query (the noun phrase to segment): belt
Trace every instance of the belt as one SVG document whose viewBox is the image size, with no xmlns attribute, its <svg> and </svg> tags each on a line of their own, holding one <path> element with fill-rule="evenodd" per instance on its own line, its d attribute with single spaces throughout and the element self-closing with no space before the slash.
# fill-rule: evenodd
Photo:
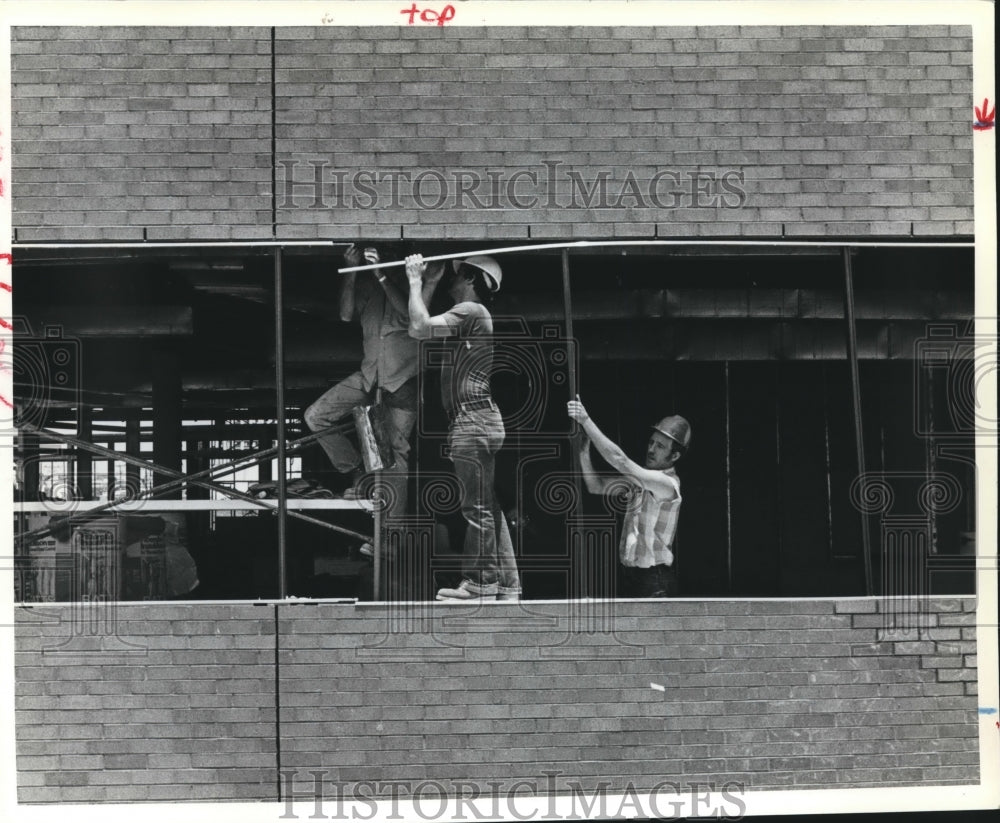
<svg viewBox="0 0 1000 823">
<path fill-rule="evenodd" d="M 468 401 L 461 403 L 455 408 L 448 410 L 448 415 L 451 420 L 456 419 L 459 414 L 466 411 L 489 410 L 494 409 L 494 404 L 491 398 L 480 399 Z"/>
</svg>

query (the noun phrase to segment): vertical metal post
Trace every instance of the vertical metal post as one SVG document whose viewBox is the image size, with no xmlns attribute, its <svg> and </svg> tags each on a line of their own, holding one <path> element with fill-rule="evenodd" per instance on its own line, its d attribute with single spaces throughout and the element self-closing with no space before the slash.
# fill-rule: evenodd
<svg viewBox="0 0 1000 823">
<path fill-rule="evenodd" d="M 284 599 L 287 594 L 286 563 L 287 534 L 286 458 L 286 431 L 284 361 L 283 306 L 282 247 L 276 246 L 274 250 L 274 282 L 276 386 L 277 404 L 277 461 L 278 505 L 277 509 L 278 527 L 278 597 Z"/>
<path fill-rule="evenodd" d="M 567 344 L 567 355 L 569 372 L 568 377 L 568 386 L 570 399 L 576 398 L 578 391 L 578 383 L 574 357 L 575 343 L 572 308 L 570 279 L 569 250 L 564 248 L 561 255 L 562 261 L 562 278 L 564 313 Z M 574 515 L 579 515 L 579 503 L 582 499 L 582 486 L 580 472 L 575 454 L 571 454 L 571 459 L 574 472 L 574 483 L 577 503 L 574 507 Z M 573 427 L 574 434 L 579 428 L 574 422 Z"/>
<path fill-rule="evenodd" d="M 125 412 L 125 453 L 137 458 L 141 458 L 141 412 L 137 409 L 131 409 Z M 137 494 L 141 487 L 141 478 L 139 466 L 126 462 L 126 484 L 129 494 Z"/>
<path fill-rule="evenodd" d="M 568 373 L 568 386 L 570 399 L 576 398 L 578 393 L 577 377 L 574 357 L 575 343 L 572 308 L 570 279 L 569 250 L 564 248 L 561 254 L 564 315 L 567 345 Z M 581 551 L 575 556 L 571 553 L 570 564 L 583 564 L 583 568 L 570 568 L 570 590 L 567 595 L 572 599 L 583 598 L 590 596 L 589 576 L 586 572 L 588 561 L 582 545 Z M 571 447 L 570 459 L 573 475 L 575 498 L 571 513 L 579 527 L 583 496 L 582 479 L 575 448 Z M 576 435 L 583 429 L 574 420 L 571 431 Z"/>
<path fill-rule="evenodd" d="M 729 366 L 729 362 L 727 359 L 724 364 L 725 430 L 726 500 L 726 561 L 727 591 L 731 596 L 733 592 L 733 556 L 732 533 L 732 483 L 731 479 L 732 465 L 731 407 Z"/>
<path fill-rule="evenodd" d="M 929 437 L 925 438 L 925 448 L 926 470 L 928 478 L 935 478 L 937 466 L 935 435 L 935 384 L 934 377 L 935 369 L 925 369 L 919 371 L 915 377 L 916 382 L 915 392 L 923 392 L 926 398 L 924 406 L 926 410 L 926 418 L 923 422 Z M 935 556 L 938 552 L 938 536 L 937 507 L 931 505 L 927 511 L 929 523 L 929 553 Z M 921 380 L 921 374 L 926 374 L 926 381 Z"/>
<path fill-rule="evenodd" d="M 109 501 L 115 499 L 116 495 L 116 461 L 113 459 L 107 459 L 106 464 L 107 479 L 106 488 L 106 495 L 105 499 Z M 114 450 L 114 442 L 110 441 L 105 446 L 110 450 Z"/>
<path fill-rule="evenodd" d="M 842 252 L 844 266 L 845 288 L 845 318 L 847 326 L 847 351 L 851 380 L 857 463 L 859 476 L 864 474 L 866 466 L 864 448 L 861 399 L 857 346 L 857 332 L 854 311 L 853 275 L 851 261 L 851 250 L 849 246 L 845 246 Z M 862 512 L 862 534 L 865 589 L 866 595 L 870 596 L 874 594 L 871 542 L 867 516 Z"/>
<path fill-rule="evenodd" d="M 36 435 L 20 430 L 17 436 L 21 446 L 22 468 L 22 500 L 28 502 L 37 502 L 39 495 L 39 461 L 41 456 L 40 441 Z"/>
<path fill-rule="evenodd" d="M 382 590 L 382 542 L 381 538 L 383 525 L 383 510 L 384 501 L 376 494 L 373 501 L 374 532 L 373 543 L 373 599 L 377 601 L 387 599 Z"/>
<path fill-rule="evenodd" d="M 562 278 L 563 296 L 566 337 L 572 344 L 575 340 L 574 336 L 570 280 L 569 249 L 562 249 Z M 575 398 L 577 391 L 577 374 L 572 359 L 569 364 L 569 387 L 570 399 Z M 567 351 L 568 356 L 571 351 Z"/>
<path fill-rule="evenodd" d="M 182 463 L 182 380 L 177 351 L 171 346 L 164 344 L 154 348 L 152 367 L 153 462 L 160 467 L 180 471 Z M 164 484 L 171 479 L 169 475 L 154 472 L 153 485 Z M 166 495 L 172 499 L 181 499 L 181 489 L 177 488 Z"/>
<path fill-rule="evenodd" d="M 82 449 L 77 449 L 75 455 L 75 489 L 83 500 L 93 500 L 93 459 L 90 453 Z M 81 405 L 78 411 L 78 418 L 77 435 L 79 439 L 89 441 L 93 440 L 93 421 L 92 412 L 89 407 Z"/>
</svg>

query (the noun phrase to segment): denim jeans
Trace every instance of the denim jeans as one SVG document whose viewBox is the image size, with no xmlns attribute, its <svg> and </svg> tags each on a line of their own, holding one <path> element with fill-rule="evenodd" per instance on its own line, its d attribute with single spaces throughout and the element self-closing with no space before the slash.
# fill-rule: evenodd
<svg viewBox="0 0 1000 823">
<path fill-rule="evenodd" d="M 467 526 L 463 546 L 463 576 L 471 590 L 483 594 L 520 593 L 520 582 L 508 525 L 497 500 L 494 487 L 495 455 L 504 441 L 505 433 L 501 417 L 494 404 L 490 409 L 460 410 L 452 422 L 448 440 L 450 457 L 463 492 L 461 511 Z"/>
<path fill-rule="evenodd" d="M 405 513 L 409 450 L 409 439 L 416 420 L 417 392 L 416 378 L 412 378 L 394 392 L 383 391 L 382 396 L 395 464 L 392 469 L 385 472 L 384 481 L 391 486 L 392 505 L 386 516 L 391 516 L 392 512 Z M 305 411 L 304 418 L 309 429 L 315 432 L 330 426 L 350 415 L 354 407 L 372 403 L 374 391 L 364 391 L 361 372 L 358 371 L 328 390 Z M 323 436 L 318 440 L 337 472 L 347 473 L 360 469 L 363 464 L 358 449 L 346 434 L 335 432 Z"/>
</svg>

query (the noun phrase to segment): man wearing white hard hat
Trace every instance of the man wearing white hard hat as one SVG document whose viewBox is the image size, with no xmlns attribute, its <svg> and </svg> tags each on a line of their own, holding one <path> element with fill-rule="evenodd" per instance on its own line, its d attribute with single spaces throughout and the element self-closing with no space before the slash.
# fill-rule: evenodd
<svg viewBox="0 0 1000 823">
<path fill-rule="evenodd" d="M 682 416 L 667 416 L 654 426 L 648 443 L 644 467 L 629 459 L 622 449 L 601 432 L 578 398 L 568 402 L 568 415 L 580 424 L 584 437 L 579 454 L 585 484 L 591 493 L 611 495 L 628 492 L 628 500 L 619 547 L 621 574 L 620 594 L 631 597 L 668 597 L 677 595 L 677 582 L 674 567 L 673 543 L 682 499 L 675 464 L 690 446 L 691 426 Z M 594 470 L 590 455 L 591 442 L 601 456 L 623 477 L 609 478 L 599 476 Z M 623 490 L 622 479 L 628 485 Z"/>
<path fill-rule="evenodd" d="M 491 256 L 472 256 L 459 262 L 445 285 L 455 305 L 442 315 L 430 316 L 422 295 L 422 277 L 427 266 L 419 254 L 406 257 L 406 271 L 409 282 L 409 333 L 416 338 L 447 338 L 441 378 L 442 401 L 450 422 L 448 437 L 449 455 L 463 492 L 461 511 L 466 524 L 462 568 L 463 579 L 456 588 L 443 588 L 436 593 L 439 601 L 518 600 L 521 590 L 509 529 L 496 497 L 494 485 L 495 457 L 506 436 L 501 414 L 491 396 L 490 379 L 493 362 L 493 321 L 487 305 L 501 286 L 502 270 Z"/>
</svg>

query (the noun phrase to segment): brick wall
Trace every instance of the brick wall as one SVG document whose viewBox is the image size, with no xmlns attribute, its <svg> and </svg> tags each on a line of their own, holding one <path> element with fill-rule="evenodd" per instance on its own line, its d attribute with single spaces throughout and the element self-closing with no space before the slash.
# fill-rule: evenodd
<svg viewBox="0 0 1000 823">
<path fill-rule="evenodd" d="M 13 132 L 12 185 L 15 213 L 13 224 L 19 241 L 225 239 L 267 238 L 271 236 L 271 43 L 267 28 L 18 27 L 12 33 L 12 80 Z"/>
<path fill-rule="evenodd" d="M 207 800 L 259 800 L 274 797 L 276 778 L 274 643 L 274 608 L 245 605 L 152 606 L 124 605 L 80 610 L 80 606 L 47 604 L 44 608 L 19 609 L 16 633 L 16 702 L 18 789 L 19 802 L 65 802 Z"/>
<path fill-rule="evenodd" d="M 883 632 L 887 617 L 876 600 L 622 602 L 588 615 L 579 604 L 490 604 L 481 615 L 464 606 L 339 604 L 122 606 L 118 614 L 119 638 L 105 638 L 103 658 L 81 653 L 71 659 L 40 651 L 70 636 L 70 606 L 45 606 L 60 622 L 41 622 L 41 610 L 18 613 L 17 730 L 19 792 L 21 802 L 214 798 L 279 799 L 277 782 L 308 796 L 317 770 L 329 784 L 393 780 L 475 781 L 541 780 L 545 769 L 592 790 L 601 780 L 648 790 L 661 780 L 741 783 L 751 790 L 977 783 L 978 759 L 974 598 L 938 598 L 927 601 L 921 635 Z M 146 645 L 147 657 L 128 658 L 118 643 Z M 280 651 L 274 666 L 275 607 Z M 275 681 L 280 738 L 275 746 Z"/>
<path fill-rule="evenodd" d="M 119 29 L 17 28 L 13 35 L 14 221 L 20 239 L 142 239 L 219 237 L 344 238 L 357 236 L 468 239 L 482 238 L 880 236 L 972 235 L 971 28 L 959 26 L 825 27 L 673 27 L 447 28 L 276 28 L 273 95 L 270 33 L 263 29 Z M 400 173 L 423 175 L 417 199 Z M 607 194 L 585 205 L 603 173 Z M 272 159 L 278 186 L 271 191 Z"/>
</svg>

